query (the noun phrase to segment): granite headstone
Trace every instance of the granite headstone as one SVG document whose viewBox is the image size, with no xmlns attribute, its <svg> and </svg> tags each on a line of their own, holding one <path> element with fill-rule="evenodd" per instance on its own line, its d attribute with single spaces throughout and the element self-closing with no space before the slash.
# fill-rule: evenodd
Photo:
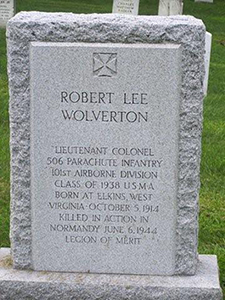
<svg viewBox="0 0 225 300">
<path fill-rule="evenodd" d="M 204 46 L 205 28 L 201 21 L 189 17 L 171 18 L 149 17 L 135 18 L 127 16 L 103 15 L 84 16 L 67 14 L 69 33 L 51 30 L 51 18 L 63 19 L 64 15 L 57 15 L 33 13 L 20 13 L 9 25 L 8 34 L 9 74 L 11 91 L 10 110 L 11 125 L 12 179 L 12 206 L 11 230 L 12 250 L 15 265 L 21 267 L 25 264 L 36 270 L 67 271 L 165 275 L 182 274 L 194 274 L 197 266 L 197 227 L 200 153 L 201 143 L 202 79 L 204 75 Z M 170 27 L 171 36 L 157 35 Z M 26 223 L 18 224 L 18 219 L 26 216 Z M 29 18 L 34 18 L 35 22 L 29 22 Z M 103 21 L 106 27 L 99 26 Z M 20 35 L 14 34 L 19 29 Z M 26 239 L 21 238 L 21 231 Z M 24 200 L 26 205 L 20 205 Z"/>
<path fill-rule="evenodd" d="M 61 290 L 80 292 L 79 300 L 92 293 L 92 299 L 122 299 L 132 289 L 131 299 L 137 296 L 137 287 L 142 298 L 159 296 L 163 299 L 189 299 L 194 295 L 200 299 L 221 299 L 215 259 L 199 257 L 202 265 L 198 268 L 198 255 L 197 250 L 199 173 L 201 149 L 205 35 L 203 22 L 192 17 L 180 16 L 166 18 L 160 17 L 138 17 L 118 15 L 84 15 L 23 12 L 9 21 L 7 30 L 8 46 L 8 67 L 10 91 L 11 155 L 11 250 L 14 268 L 56 272 L 105 273 L 101 276 L 75 275 L 55 278 L 50 272 L 48 293 L 43 288 L 46 277 L 38 277 L 33 273 L 33 287 L 43 293 L 58 300 Z M 154 282 L 155 288 L 145 279 L 140 288 L 141 274 L 154 275 L 196 275 L 196 285 L 187 285 L 176 277 L 168 277 L 168 281 L 153 276 L 149 281 Z M 123 280 L 106 273 L 135 274 L 133 284 L 130 275 Z M 28 293 L 34 290 L 25 288 L 31 285 L 16 277 L 12 282 L 19 282 Z M 117 291 L 114 297 L 108 294 L 108 283 Z M 203 278 L 216 278 L 216 280 L 206 287 Z M 60 281 L 57 291 L 57 297 L 53 297 L 54 283 Z M 6 289 L 10 273 L 5 272 L 7 279 L 2 289 Z M 10 285 L 14 293 L 19 285 Z M 76 282 L 75 288 L 69 283 Z"/>
</svg>

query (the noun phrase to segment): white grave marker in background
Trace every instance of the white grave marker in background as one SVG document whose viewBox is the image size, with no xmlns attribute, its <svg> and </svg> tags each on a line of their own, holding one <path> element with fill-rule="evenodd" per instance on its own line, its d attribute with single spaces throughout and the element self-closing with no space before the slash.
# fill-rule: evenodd
<svg viewBox="0 0 225 300">
<path fill-rule="evenodd" d="M 158 15 L 164 16 L 177 15 L 182 15 L 183 11 L 183 1 L 181 0 L 159 0 L 159 6 Z"/>
<path fill-rule="evenodd" d="M 113 13 L 126 14 L 134 15 L 138 15 L 139 7 L 139 1 L 141 0 L 114 0 L 113 3 Z"/>
<path fill-rule="evenodd" d="M 0 27 L 5 27 L 8 20 L 12 17 L 13 17 L 14 13 L 14 9 L 15 5 L 14 4 L 14 0 L 0 0 Z"/>
<path fill-rule="evenodd" d="M 183 11 L 183 1 L 181 0 L 159 0 L 159 6 L 158 15 L 163 16 L 178 15 L 182 15 Z M 210 64 L 211 49 L 212 39 L 212 34 L 208 32 L 206 32 L 205 41 L 205 76 L 203 84 L 203 89 L 205 97 L 207 95 L 208 83 Z M 195 2 L 208 2 L 213 3 L 213 0 L 195 0 Z"/>
<path fill-rule="evenodd" d="M 204 93 L 205 97 L 207 95 L 208 83 L 209 74 L 210 64 L 211 49 L 212 39 L 212 34 L 208 32 L 206 32 L 205 41 L 205 76 L 203 86 Z"/>
</svg>

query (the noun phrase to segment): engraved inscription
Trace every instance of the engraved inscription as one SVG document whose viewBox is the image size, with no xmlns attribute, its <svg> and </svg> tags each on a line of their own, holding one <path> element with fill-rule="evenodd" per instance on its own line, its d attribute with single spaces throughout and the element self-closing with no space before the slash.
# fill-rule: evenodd
<svg viewBox="0 0 225 300">
<path fill-rule="evenodd" d="M 174 270 L 175 227 L 176 221 L 176 185 L 177 179 L 179 95 L 179 65 L 181 53 L 178 45 L 145 45 L 97 44 L 67 43 L 49 43 L 31 42 L 31 123 L 32 137 L 31 141 L 32 195 L 32 253 L 35 270 L 144 274 L 173 274 Z M 116 63 L 119 58 L 119 71 Z"/>
<path fill-rule="evenodd" d="M 117 54 L 115 53 L 94 53 L 93 56 L 93 70 L 94 76 L 101 77 L 114 77 L 117 73 Z"/>
</svg>

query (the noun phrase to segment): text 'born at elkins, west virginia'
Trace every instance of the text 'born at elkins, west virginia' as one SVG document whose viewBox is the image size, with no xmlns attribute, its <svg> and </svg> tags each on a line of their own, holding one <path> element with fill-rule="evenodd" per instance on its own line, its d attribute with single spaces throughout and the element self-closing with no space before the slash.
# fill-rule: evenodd
<svg viewBox="0 0 225 300">
<path fill-rule="evenodd" d="M 94 122 L 92 121 L 109 122 L 113 122 L 117 123 L 124 122 L 132 123 L 139 122 L 148 122 L 148 112 L 143 112 L 131 110 L 127 111 L 121 110 L 90 110 L 74 109 L 70 110 L 64 109 L 61 110 L 64 120 Z M 60 99 L 61 103 L 68 105 L 75 104 L 81 104 L 85 105 L 87 104 L 91 105 L 95 104 L 100 106 L 107 105 L 113 105 L 115 102 L 115 93 L 111 92 L 92 92 L 62 91 L 60 95 Z M 121 104 L 125 106 L 128 105 L 138 106 L 142 105 L 144 106 L 148 105 L 147 98 L 147 93 L 124 93 L 121 97 Z"/>
</svg>

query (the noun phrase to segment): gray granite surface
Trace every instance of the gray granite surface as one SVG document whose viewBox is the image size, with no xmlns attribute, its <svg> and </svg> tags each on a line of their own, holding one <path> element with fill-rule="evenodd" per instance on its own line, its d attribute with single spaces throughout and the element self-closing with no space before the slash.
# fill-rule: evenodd
<svg viewBox="0 0 225 300">
<path fill-rule="evenodd" d="M 54 299 L 55 300 L 124 300 L 138 300 L 136 299 L 148 300 L 222 300 L 222 293 L 219 285 L 217 261 L 215 256 L 211 255 L 200 255 L 196 276 L 147 276 L 125 275 L 111 275 L 71 273 L 41 272 L 18 270 L 13 270 L 9 263 L 9 249 L 3 248 L 0 251 L 0 300 L 17 300 L 21 299 L 40 300 Z"/>
<path fill-rule="evenodd" d="M 30 42 L 71 42 L 76 43 L 80 42 L 91 43 L 159 44 L 168 43 L 181 45 L 182 53 L 181 71 L 182 75 L 179 121 L 179 145 L 176 224 L 175 254 L 175 274 L 194 274 L 197 266 L 198 199 L 199 185 L 199 171 L 201 151 L 202 111 L 203 92 L 205 27 L 202 22 L 192 17 L 183 16 L 169 17 L 126 16 L 112 15 L 79 15 L 59 13 L 55 14 L 32 12 L 28 13 L 22 12 L 9 21 L 7 30 L 8 50 L 8 68 L 10 92 L 11 160 L 11 238 L 13 259 L 15 268 L 33 268 L 32 255 L 31 183 L 30 144 L 31 135 L 30 112 L 30 65 L 29 54 Z"/>
<path fill-rule="evenodd" d="M 181 46 L 167 44 L 159 45 L 135 44 L 65 43 L 31 43 L 31 50 L 31 141 L 32 199 L 32 249 L 34 270 L 106 273 L 170 275 L 175 273 L 176 207 L 179 117 L 179 110 L 181 78 Z M 96 173 L 109 171 L 110 175 L 83 177 L 74 172 L 78 170 L 89 170 Z M 71 162 L 76 159 L 97 160 L 97 165 L 78 166 Z M 124 160 L 140 164 L 141 160 L 150 163 L 149 167 L 129 166 L 124 167 Z M 94 149 L 104 149 L 104 154 L 80 154 L 86 151 L 84 147 Z M 48 157 L 61 157 L 61 165 L 53 165 L 50 160 L 46 163 Z M 117 182 L 117 188 L 102 188 L 102 182 Z M 151 196 L 147 201 L 138 201 L 133 197 L 138 194 Z M 73 185 L 74 181 L 79 183 L 79 189 L 66 189 L 65 184 Z M 67 198 L 68 191 L 79 191 L 79 197 Z M 87 183 L 94 179 L 95 188 L 87 189 Z M 66 172 L 64 176 L 52 175 L 53 169 L 58 174 L 59 170 Z M 68 209 L 68 204 L 77 203 L 77 209 Z M 119 199 L 107 198 L 108 194 L 119 195 Z M 126 188 L 134 182 L 138 189 Z M 65 119 L 65 114 L 72 114 L 72 119 Z M 106 166 L 99 165 L 99 160 L 105 161 Z M 59 203 L 64 205 L 65 209 L 58 209 Z M 100 220 L 93 219 L 93 215 L 100 216 Z M 92 192 L 91 197 L 85 196 L 88 191 Z M 109 158 L 116 166 L 107 163 Z M 81 214 L 85 218 L 76 221 Z M 58 197 L 61 192 L 66 198 Z M 141 172 L 141 177 L 135 176 Z M 144 223 L 143 217 L 148 218 Z M 80 208 L 79 203 L 85 207 Z"/>
</svg>

